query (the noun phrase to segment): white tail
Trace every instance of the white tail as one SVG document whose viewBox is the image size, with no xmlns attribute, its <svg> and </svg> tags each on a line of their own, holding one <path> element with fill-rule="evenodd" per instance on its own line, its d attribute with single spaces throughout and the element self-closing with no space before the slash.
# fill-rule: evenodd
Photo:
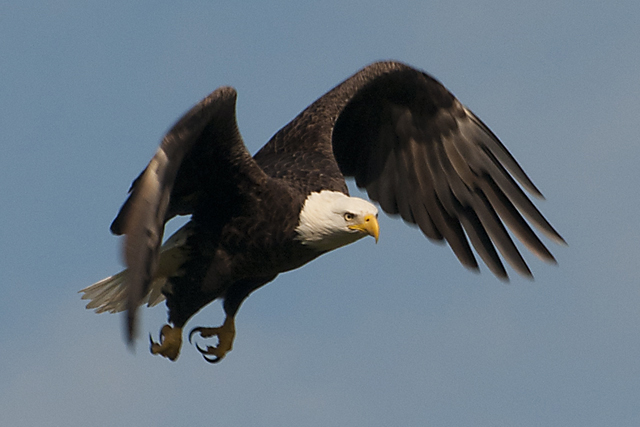
<svg viewBox="0 0 640 427">
<path fill-rule="evenodd" d="M 84 292 L 82 299 L 87 299 L 91 300 L 86 307 L 88 309 L 95 309 L 96 313 L 107 312 L 114 313 L 126 310 L 127 291 L 125 281 L 126 283 L 127 270 L 124 270 L 114 275 L 106 278 L 78 292 Z M 163 301 L 165 298 L 161 291 L 167 280 L 167 277 L 158 278 L 152 282 L 149 292 L 140 304 L 146 304 L 150 307 L 154 306 Z"/>
<path fill-rule="evenodd" d="M 191 227 L 188 223 L 171 236 L 161 247 L 158 269 L 147 294 L 140 303 L 151 307 L 157 305 L 165 299 L 162 290 L 168 282 L 168 278 L 177 274 L 186 254 L 183 249 L 187 239 L 191 232 Z M 108 312 L 113 313 L 124 311 L 127 305 L 127 292 L 126 285 L 127 269 L 117 273 L 79 291 L 82 295 L 83 300 L 92 300 L 87 304 L 86 309 L 95 309 L 96 313 Z"/>
</svg>

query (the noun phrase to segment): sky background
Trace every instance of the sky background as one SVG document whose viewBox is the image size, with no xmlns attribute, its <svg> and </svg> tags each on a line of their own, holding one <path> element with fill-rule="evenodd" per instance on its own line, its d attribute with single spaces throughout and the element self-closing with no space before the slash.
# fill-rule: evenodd
<svg viewBox="0 0 640 427">
<path fill-rule="evenodd" d="M 0 422 L 8 426 L 421 426 L 640 426 L 640 200 L 638 196 L 640 148 L 640 2 L 630 0 L 464 1 L 211 1 L 6 1 L 0 2 L 0 270 L 2 277 L 0 308 Z M 238 314 L 235 348 L 221 364 L 211 366 L 187 342 L 177 363 L 149 355 L 146 335 L 156 334 L 166 317 L 164 305 L 144 311 L 135 354 L 123 342 L 121 316 L 86 311 L 77 290 L 120 270 L 120 241 L 107 230 L 133 180 L 150 159 L 165 131 L 194 103 L 222 84 L 238 89 L 237 116 L 246 144 L 253 153 L 307 105 L 366 64 L 382 59 L 399 59 L 433 74 L 493 129 L 547 197 L 536 204 L 570 244 L 564 248 L 546 241 L 560 263 L 552 267 L 526 254 L 536 281 L 515 277 L 505 285 L 486 271 L 476 275 L 460 266 L 449 248 L 435 245 L 397 219 L 381 216 L 381 237 L 378 246 L 370 238 L 331 253 L 253 293 Z M 187 326 L 216 326 L 223 318 L 216 302 L 199 313 Z"/>
</svg>

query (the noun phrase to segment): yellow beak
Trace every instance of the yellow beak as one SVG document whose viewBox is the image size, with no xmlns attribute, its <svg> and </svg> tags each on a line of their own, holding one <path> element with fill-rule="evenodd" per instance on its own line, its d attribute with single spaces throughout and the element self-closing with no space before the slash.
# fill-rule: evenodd
<svg viewBox="0 0 640 427">
<path fill-rule="evenodd" d="M 376 216 L 372 214 L 369 214 L 364 217 L 364 221 L 360 224 L 349 225 L 350 229 L 358 230 L 369 235 L 373 236 L 377 244 L 379 236 L 379 225 Z"/>
</svg>

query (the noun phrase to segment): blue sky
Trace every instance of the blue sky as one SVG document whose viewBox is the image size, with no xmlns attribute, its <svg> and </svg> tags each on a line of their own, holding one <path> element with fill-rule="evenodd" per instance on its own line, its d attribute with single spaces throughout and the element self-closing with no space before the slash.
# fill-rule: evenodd
<svg viewBox="0 0 640 427">
<path fill-rule="evenodd" d="M 640 81 L 640 3 L 633 1 L 407 1 L 242 2 L 107 2 L 70 0 L 53 2 L 27 1 L 0 4 L 0 123 L 3 153 L 0 157 L 0 266 L 3 296 L 0 302 L 0 420 L 11 426 L 170 426 L 174 425 L 305 426 L 471 425 L 478 426 L 640 426 L 640 224 L 638 220 Z M 232 85 L 239 91 L 237 115 L 244 140 L 252 152 L 311 102 L 364 65 L 379 59 L 399 59 L 433 74 L 497 133 L 547 198 L 537 204 L 570 244 L 567 248 L 550 245 L 560 264 L 552 267 L 526 255 L 536 281 L 514 277 L 508 286 L 487 273 L 473 274 L 458 264 L 450 249 L 428 242 L 418 231 L 388 217 L 382 218 L 379 245 L 369 238 L 325 256 L 302 269 L 285 274 L 247 299 L 237 318 L 238 335 L 233 351 L 220 365 L 210 366 L 187 344 L 176 364 L 148 354 L 145 335 L 157 332 L 165 319 L 164 305 L 144 312 L 136 353 L 128 351 L 122 338 L 122 317 L 86 311 L 76 291 L 120 269 L 119 241 L 107 231 L 132 181 L 153 154 L 162 135 L 185 110 L 220 85 Z M 196 315 L 189 326 L 218 324 L 223 316 L 217 302 Z"/>
</svg>

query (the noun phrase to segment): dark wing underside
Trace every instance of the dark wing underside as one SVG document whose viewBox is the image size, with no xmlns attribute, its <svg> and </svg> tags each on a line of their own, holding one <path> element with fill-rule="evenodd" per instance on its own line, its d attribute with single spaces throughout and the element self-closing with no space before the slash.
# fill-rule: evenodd
<svg viewBox="0 0 640 427">
<path fill-rule="evenodd" d="M 478 266 L 468 240 L 495 275 L 508 278 L 497 251 L 522 275 L 531 276 L 530 271 L 506 229 L 505 224 L 525 246 L 543 260 L 554 262 L 554 258 L 532 230 L 524 218 L 555 242 L 565 242 L 527 197 L 520 185 L 536 197 L 543 197 L 523 170 L 498 139 L 481 121 L 438 82 L 426 74 L 398 63 L 377 63 L 364 69 L 332 91 L 350 91 L 349 101 L 335 122 L 332 138 L 334 154 L 343 175 L 355 177 L 356 183 L 389 214 L 399 214 L 403 220 L 417 225 L 427 237 L 436 240 L 446 239 L 461 263 L 475 270 Z M 349 89 L 357 84 L 357 90 Z"/>
<path fill-rule="evenodd" d="M 130 195 L 111 226 L 112 233 L 119 235 L 125 234 L 124 256 L 129 272 L 127 278 L 128 301 L 127 305 L 129 341 L 134 335 L 136 310 L 148 288 L 157 266 L 158 257 L 166 221 L 177 215 L 195 214 L 210 209 L 210 204 L 218 200 L 224 200 L 225 209 L 233 209 L 242 204 L 246 189 L 259 184 L 264 177 L 262 170 L 257 166 L 246 149 L 237 128 L 235 113 L 236 92 L 233 88 L 224 87 L 215 91 L 195 106 L 168 132 L 148 166 L 134 182 L 130 190 Z"/>
</svg>

